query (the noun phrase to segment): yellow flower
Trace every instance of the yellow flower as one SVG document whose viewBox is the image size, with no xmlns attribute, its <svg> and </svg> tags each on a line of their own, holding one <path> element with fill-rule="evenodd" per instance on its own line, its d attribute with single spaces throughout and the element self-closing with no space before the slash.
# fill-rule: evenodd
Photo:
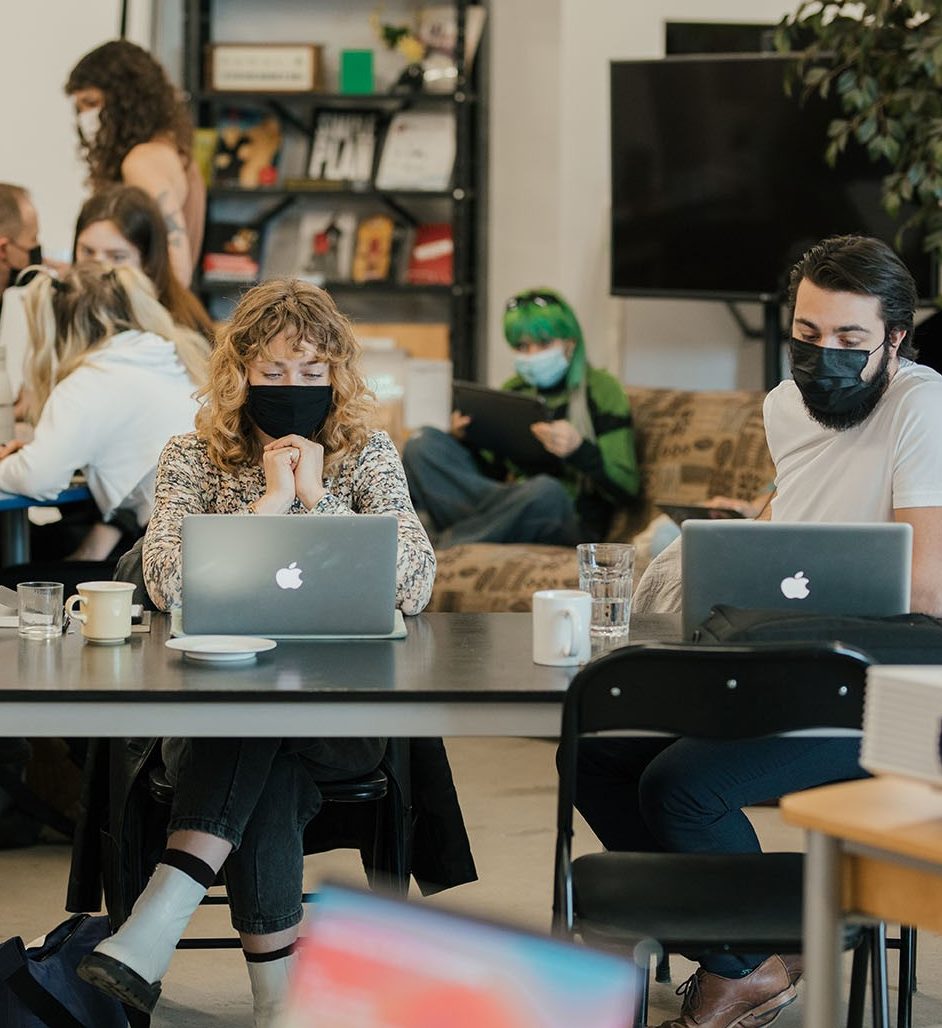
<svg viewBox="0 0 942 1028">
<path fill-rule="evenodd" d="M 410 64 L 419 62 L 424 56 L 425 50 L 423 44 L 414 36 L 409 34 L 402 37 L 397 44 L 397 49 Z"/>
</svg>

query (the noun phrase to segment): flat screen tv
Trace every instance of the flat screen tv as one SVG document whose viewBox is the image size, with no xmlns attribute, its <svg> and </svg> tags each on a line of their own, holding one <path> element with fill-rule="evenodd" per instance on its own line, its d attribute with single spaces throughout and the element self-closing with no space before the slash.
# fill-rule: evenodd
<svg viewBox="0 0 942 1028">
<path fill-rule="evenodd" d="M 722 55 L 611 63 L 612 232 L 611 291 L 613 295 L 704 297 L 730 300 L 772 300 L 781 294 L 788 268 L 812 242 L 832 234 L 857 233 L 876 236 L 893 245 L 899 223 L 887 215 L 880 203 L 881 179 L 887 166 L 872 163 L 863 151 L 850 144 L 833 169 L 823 160 L 828 124 L 839 112 L 838 100 L 811 99 L 802 106 L 782 89 L 788 57 L 776 55 Z M 922 251 L 920 233 L 907 232 L 901 252 L 924 299 L 937 295 L 937 277 L 931 259 Z"/>
</svg>

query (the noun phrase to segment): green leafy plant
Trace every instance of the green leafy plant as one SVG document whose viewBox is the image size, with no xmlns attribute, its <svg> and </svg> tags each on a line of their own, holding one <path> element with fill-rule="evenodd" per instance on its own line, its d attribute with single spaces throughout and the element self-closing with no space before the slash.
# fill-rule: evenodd
<svg viewBox="0 0 942 1028">
<path fill-rule="evenodd" d="M 776 49 L 794 54 L 798 59 L 789 76 L 786 87 L 806 99 L 816 94 L 826 98 L 832 90 L 840 97 L 843 116 L 830 122 L 824 158 L 833 165 L 849 145 L 863 147 L 871 159 L 889 165 L 882 184 L 882 202 L 889 214 L 897 218 L 905 205 L 913 205 L 914 213 L 901 225 L 900 234 L 917 225 L 926 230 L 924 247 L 942 256 L 942 24 L 942 0 L 862 0 L 855 2 L 803 2 L 776 27 Z"/>
</svg>

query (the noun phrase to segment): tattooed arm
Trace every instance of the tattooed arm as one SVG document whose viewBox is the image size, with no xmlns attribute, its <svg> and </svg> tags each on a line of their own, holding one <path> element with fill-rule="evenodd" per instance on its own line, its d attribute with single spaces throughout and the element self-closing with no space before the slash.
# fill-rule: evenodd
<svg viewBox="0 0 942 1028">
<path fill-rule="evenodd" d="M 182 284 L 188 285 L 192 279 L 193 263 L 183 212 L 188 187 L 186 175 L 181 158 L 173 146 L 163 141 L 152 141 L 135 146 L 122 161 L 121 173 L 124 184 L 136 186 L 148 193 L 157 203 L 164 217 L 167 230 L 170 261 L 175 275 Z"/>
</svg>

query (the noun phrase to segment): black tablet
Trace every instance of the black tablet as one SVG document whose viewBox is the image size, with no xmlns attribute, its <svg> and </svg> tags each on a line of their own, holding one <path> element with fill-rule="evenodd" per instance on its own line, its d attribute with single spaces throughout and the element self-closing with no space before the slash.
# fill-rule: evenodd
<svg viewBox="0 0 942 1028">
<path fill-rule="evenodd" d="M 499 389 L 494 389 L 466 381 L 454 381 L 453 386 L 453 408 L 471 419 L 466 431 L 466 439 L 475 449 L 488 450 L 526 470 L 559 472 L 560 459 L 547 451 L 530 430 L 532 423 L 554 420 L 542 398 Z"/>
<path fill-rule="evenodd" d="M 687 519 L 740 519 L 746 517 L 741 511 L 728 507 L 716 507 L 704 504 L 685 504 L 656 502 L 656 506 L 663 512 L 669 516 L 679 525 Z"/>
</svg>

